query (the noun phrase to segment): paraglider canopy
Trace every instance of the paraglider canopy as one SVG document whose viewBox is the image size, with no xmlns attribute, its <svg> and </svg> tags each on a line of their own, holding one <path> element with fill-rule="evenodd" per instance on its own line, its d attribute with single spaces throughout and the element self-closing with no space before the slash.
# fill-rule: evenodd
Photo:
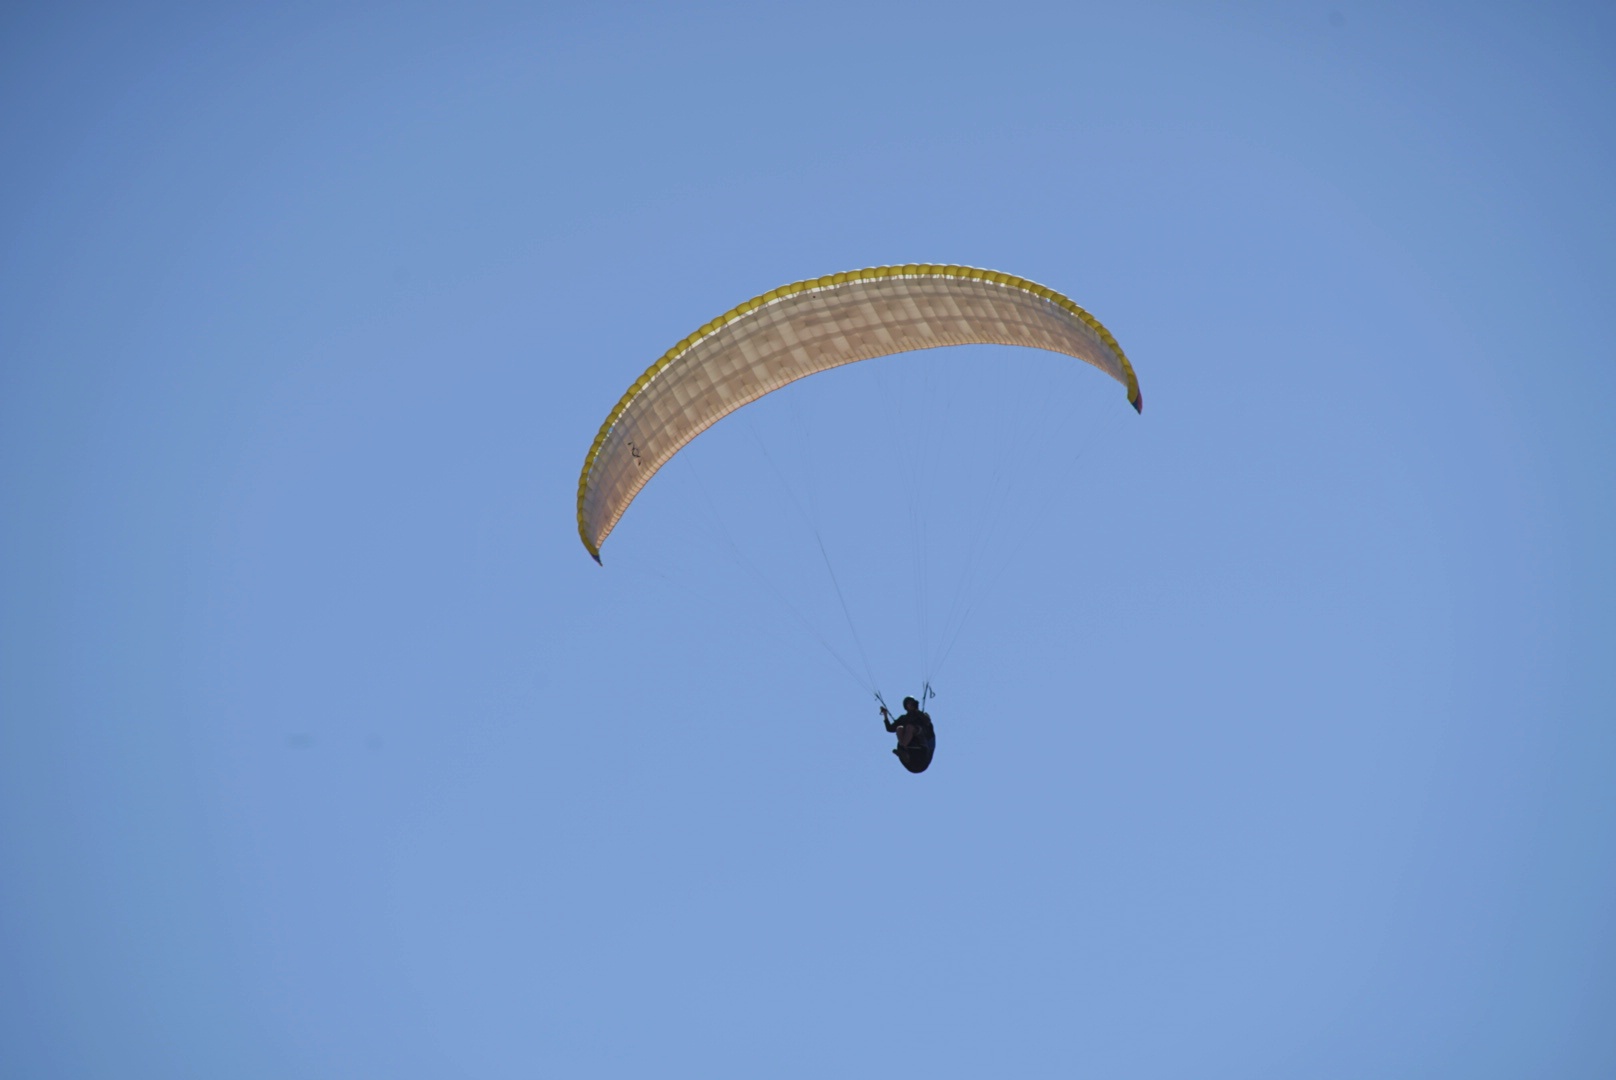
<svg viewBox="0 0 1616 1080">
<path fill-rule="evenodd" d="M 802 281 L 764 293 L 705 324 L 670 349 L 638 378 L 608 415 L 589 450 L 579 480 L 577 504 L 579 534 L 587 550 L 599 563 L 601 546 L 645 483 L 683 446 L 727 414 L 797 379 L 859 360 L 949 345 L 996 343 L 1032 347 L 1069 355 L 1095 366 L 1122 384 L 1135 410 L 1142 410 L 1142 396 L 1132 366 L 1113 336 L 1093 316 L 1061 294 L 1020 277 L 958 265 L 910 264 L 864 269 Z"/>
</svg>

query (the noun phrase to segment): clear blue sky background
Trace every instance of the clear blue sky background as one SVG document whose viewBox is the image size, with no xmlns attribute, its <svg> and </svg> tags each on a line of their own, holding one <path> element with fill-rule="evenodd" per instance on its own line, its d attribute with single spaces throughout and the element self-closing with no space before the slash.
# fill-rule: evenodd
<svg viewBox="0 0 1616 1080">
<path fill-rule="evenodd" d="M 1611 303 L 1616 291 L 1616 18 L 1608 4 L 1363 3 L 1328 4 L 12 5 L 0 23 L 0 1073 L 8 1077 L 1012 1076 L 1601 1078 L 1616 1075 L 1616 451 Z M 646 364 L 704 320 L 779 283 L 905 260 L 987 265 L 1050 284 L 1112 327 L 1142 374 L 1143 417 L 1100 375 L 1023 351 L 986 349 L 851 370 L 706 435 L 648 489 L 594 565 L 574 532 L 576 470 L 604 413 Z M 868 660 L 889 699 L 914 690 L 915 595 L 879 558 L 911 541 L 891 455 L 933 446 L 932 533 L 945 556 L 989 456 L 1027 415 L 1044 441 L 1006 505 L 976 611 L 938 679 L 938 762 L 918 778 L 894 764 L 867 695 L 708 534 L 727 528 L 857 666 L 815 557 L 746 532 L 788 518 L 779 490 L 806 495 L 839 553 Z M 788 485 L 760 469 L 768 445 Z"/>
</svg>

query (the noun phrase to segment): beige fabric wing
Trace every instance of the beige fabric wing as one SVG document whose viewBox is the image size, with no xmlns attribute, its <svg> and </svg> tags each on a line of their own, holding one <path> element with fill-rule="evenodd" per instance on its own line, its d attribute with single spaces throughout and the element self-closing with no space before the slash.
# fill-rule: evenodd
<svg viewBox="0 0 1616 1080">
<path fill-rule="evenodd" d="M 714 320 L 674 347 L 638 379 L 603 423 L 584 465 L 578 490 L 578 524 L 583 543 L 598 562 L 600 547 L 639 491 L 678 450 L 730 412 L 797 379 L 841 365 L 900 352 L 963 344 L 991 343 L 1047 349 L 1086 361 L 1123 383 L 1136 410 L 1143 404 L 1131 365 L 1110 333 L 1076 304 L 1049 289 L 1010 275 L 960 266 L 915 265 L 873 268 L 806 281 L 767 293 Z"/>
</svg>

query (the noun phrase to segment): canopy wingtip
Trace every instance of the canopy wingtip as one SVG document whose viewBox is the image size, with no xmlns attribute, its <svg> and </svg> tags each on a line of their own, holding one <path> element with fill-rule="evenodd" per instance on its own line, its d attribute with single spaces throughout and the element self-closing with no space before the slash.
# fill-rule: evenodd
<svg viewBox="0 0 1616 1080">
<path fill-rule="evenodd" d="M 579 533 L 579 537 L 591 558 L 599 565 L 603 565 L 601 560 L 597 543 L 592 541 L 581 520 L 580 519 Z"/>
</svg>

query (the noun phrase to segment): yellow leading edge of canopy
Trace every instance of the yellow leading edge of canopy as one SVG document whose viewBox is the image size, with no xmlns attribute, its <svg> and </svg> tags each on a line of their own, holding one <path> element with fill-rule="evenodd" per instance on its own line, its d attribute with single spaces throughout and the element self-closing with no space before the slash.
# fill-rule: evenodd
<svg viewBox="0 0 1616 1080">
<path fill-rule="evenodd" d="M 1117 355 L 1125 375 L 1128 401 L 1138 410 L 1142 404 L 1137 378 L 1129 360 L 1114 336 L 1094 317 L 1066 296 L 1032 281 L 1000 272 L 958 265 L 908 264 L 860 269 L 800 281 L 768 291 L 737 306 L 710 321 L 672 347 L 642 373 L 619 400 L 601 426 L 587 454 L 578 482 L 577 513 L 580 538 L 592 557 L 599 561 L 599 549 L 587 533 L 584 505 L 589 478 L 604 442 L 628 406 L 656 376 L 699 342 L 725 326 L 765 306 L 801 293 L 879 279 L 936 277 L 977 280 L 1023 291 L 1058 305 L 1084 323 Z"/>
</svg>

